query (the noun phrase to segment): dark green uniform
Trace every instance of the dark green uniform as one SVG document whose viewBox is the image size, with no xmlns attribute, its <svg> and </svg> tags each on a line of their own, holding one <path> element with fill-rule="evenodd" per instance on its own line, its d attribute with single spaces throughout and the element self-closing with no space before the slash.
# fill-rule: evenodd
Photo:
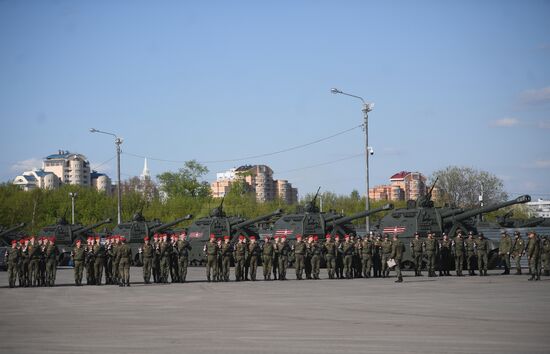
<svg viewBox="0 0 550 354">
<path fill-rule="evenodd" d="M 261 249 L 258 243 L 256 242 L 251 242 L 248 246 L 249 262 L 251 263 L 249 264 L 250 270 L 250 279 L 253 281 L 257 280 L 256 279 L 258 262 L 260 257 L 262 253 Z"/>
<path fill-rule="evenodd" d="M 329 278 L 330 279 L 334 279 L 335 277 L 336 259 L 337 247 L 334 241 L 329 238 L 328 237 L 323 245 L 323 250 L 325 257 L 326 265 Z"/>
<path fill-rule="evenodd" d="M 114 242 L 116 243 L 112 246 L 113 268 L 113 284 L 120 284 L 120 277 L 121 277 L 119 272 L 120 258 L 120 254 L 119 250 L 121 245 L 117 242 Z"/>
<path fill-rule="evenodd" d="M 271 280 L 271 275 L 273 263 L 274 251 L 274 246 L 272 242 L 268 239 L 266 239 L 262 250 L 262 258 L 263 270 L 264 280 Z"/>
<path fill-rule="evenodd" d="M 475 244 L 476 246 L 475 241 L 474 239 L 469 237 L 469 238 L 465 240 L 467 270 L 469 271 L 469 275 L 476 275 L 474 269 L 475 269 L 476 253 Z"/>
<path fill-rule="evenodd" d="M 427 261 L 428 275 L 430 277 L 434 277 L 436 276 L 435 269 L 435 263 L 437 255 L 438 244 L 436 240 L 432 237 L 429 237 L 424 240 L 424 250 L 427 257 Z"/>
<path fill-rule="evenodd" d="M 59 255 L 59 251 L 57 247 L 50 242 L 46 247 L 44 252 L 46 269 L 46 286 L 54 286 L 56 278 L 57 263 Z"/>
<path fill-rule="evenodd" d="M 94 258 L 94 275 L 95 285 L 101 285 L 102 283 L 103 273 L 105 261 L 105 247 L 99 243 L 94 244 L 93 248 Z"/>
<path fill-rule="evenodd" d="M 220 251 L 221 255 L 221 279 L 226 282 L 228 282 L 230 278 L 230 273 L 231 255 L 233 251 L 232 245 L 228 242 L 224 242 L 221 247 Z"/>
<path fill-rule="evenodd" d="M 29 244 L 25 244 L 27 245 L 24 245 L 21 251 L 22 257 L 21 266 L 20 277 L 22 277 L 23 281 L 23 286 L 28 287 L 31 285 L 31 281 L 29 273 L 30 263 L 29 248 Z"/>
<path fill-rule="evenodd" d="M 279 258 L 278 247 L 279 239 L 277 236 L 274 243 L 273 244 L 273 254 L 272 267 L 273 279 L 276 280 L 278 279 L 278 270 Z"/>
<path fill-rule="evenodd" d="M 504 233 L 501 236 L 501 238 L 499 246 L 499 255 L 504 264 L 505 270 L 503 274 L 502 272 L 503 275 L 510 274 L 510 268 L 511 266 L 510 261 L 510 257 L 512 249 L 512 241 L 508 234 Z"/>
<path fill-rule="evenodd" d="M 439 259 L 440 275 L 449 276 L 452 262 L 452 241 L 448 238 L 443 238 L 439 244 Z"/>
<path fill-rule="evenodd" d="M 320 273 L 320 261 L 322 252 L 321 247 L 317 241 L 315 241 L 310 245 L 311 261 L 312 275 L 313 279 L 319 279 Z"/>
<path fill-rule="evenodd" d="M 282 239 L 277 245 L 277 250 L 279 258 L 278 268 L 279 274 L 279 280 L 286 280 L 286 272 L 288 264 L 288 258 L 291 251 L 291 249 L 288 243 Z"/>
<path fill-rule="evenodd" d="M 179 272 L 179 279 L 182 283 L 186 281 L 187 272 L 189 261 L 188 256 L 189 258 L 189 251 L 193 249 L 190 244 L 187 240 L 179 240 L 176 245 L 177 249 L 178 262 Z"/>
<path fill-rule="evenodd" d="M 540 280 L 540 241 L 537 235 L 533 233 L 529 235 L 529 238 L 527 242 L 526 251 L 531 277 L 529 280 Z"/>
<path fill-rule="evenodd" d="M 212 240 L 205 244 L 204 251 L 207 257 L 206 268 L 207 281 L 209 282 L 212 280 L 216 281 L 218 269 L 217 268 L 217 258 L 219 250 L 218 246 L 216 242 L 211 241 L 215 239 L 210 239 Z"/>
<path fill-rule="evenodd" d="M 8 270 L 7 268 L 8 273 L 9 287 L 11 288 L 15 287 L 17 276 L 19 263 L 21 256 L 21 250 L 16 247 L 12 247 L 7 249 L 5 255 L 5 261 L 6 259 Z"/>
<path fill-rule="evenodd" d="M 541 253 L 543 267 L 544 269 L 544 275 L 546 276 L 550 276 L 550 240 L 547 236 L 543 238 L 542 245 L 542 255 Z"/>
<path fill-rule="evenodd" d="M 303 278 L 302 276 L 303 272 L 305 259 L 306 249 L 307 247 L 305 242 L 304 242 L 300 239 L 301 240 L 297 240 L 293 247 L 294 249 L 295 266 L 296 276 L 297 280 L 302 280 Z"/>
<path fill-rule="evenodd" d="M 336 251 L 335 267 L 336 275 L 338 279 L 343 279 L 344 277 L 344 259 L 342 251 L 343 242 L 338 239 L 335 238 L 335 242 L 337 253 Z"/>
<path fill-rule="evenodd" d="M 37 242 L 33 243 L 29 243 L 28 246 L 29 268 L 29 280 L 31 286 L 39 286 L 39 265 L 40 259 L 42 252 L 41 247 Z"/>
<path fill-rule="evenodd" d="M 476 239 L 476 246 L 478 261 L 478 267 L 480 274 L 478 275 L 483 276 L 487 276 L 488 264 L 488 259 L 489 245 L 488 240 L 481 236 L 477 241 Z"/>
<path fill-rule="evenodd" d="M 235 247 L 234 251 L 235 267 L 235 273 L 236 281 L 240 281 L 244 279 L 244 263 L 246 259 L 246 252 L 247 248 L 245 243 L 243 242 L 239 242 Z"/>
<path fill-rule="evenodd" d="M 132 257 L 132 253 L 131 249 L 129 245 L 123 242 L 119 249 L 119 255 L 120 259 L 119 266 L 119 272 L 121 279 L 119 286 L 130 286 L 130 268 Z"/>
<path fill-rule="evenodd" d="M 374 239 L 373 248 L 373 273 L 374 277 L 381 277 L 382 273 L 381 274 L 382 269 L 381 256 L 381 246 L 382 242 L 378 237 L 375 241 Z"/>
<path fill-rule="evenodd" d="M 394 259 L 396 264 L 395 267 L 396 274 L 398 278 L 395 282 L 401 282 L 403 281 L 401 272 L 400 267 L 402 258 L 405 251 L 405 247 L 402 241 L 398 239 L 394 238 L 393 242 L 391 244 L 391 256 L 390 254 L 391 259 Z"/>
<path fill-rule="evenodd" d="M 517 275 L 522 274 L 521 263 L 521 258 L 525 253 L 525 243 L 521 235 L 517 235 L 514 240 L 513 243 L 512 252 L 512 256 L 514 259 L 516 263 L 516 273 Z"/>
<path fill-rule="evenodd" d="M 152 269 L 153 281 L 156 283 L 160 283 L 161 279 L 160 264 L 160 247 L 161 243 L 157 238 L 157 240 L 153 242 L 153 246 L 154 250 L 152 262 Z"/>
<path fill-rule="evenodd" d="M 456 236 L 454 240 L 453 241 L 453 248 L 455 259 L 455 265 L 456 275 L 458 276 L 462 276 L 463 265 L 464 261 L 465 249 L 465 244 L 463 238 L 460 236 Z"/>
<path fill-rule="evenodd" d="M 113 246 L 111 242 L 109 241 L 107 245 L 105 247 L 105 252 L 106 256 L 105 261 L 105 268 L 106 284 L 110 284 L 108 285 L 114 284 L 113 267 Z"/>
<path fill-rule="evenodd" d="M 385 277 L 389 276 L 389 268 L 387 262 L 391 257 L 392 247 L 392 242 L 388 239 L 383 239 L 385 240 L 381 242 L 380 247 L 381 251 L 382 273 L 382 277 L 385 278 Z"/>
<path fill-rule="evenodd" d="M 168 283 L 168 279 L 170 271 L 170 264 L 172 249 L 171 244 L 167 241 L 163 240 L 160 244 L 160 283 Z"/>
<path fill-rule="evenodd" d="M 72 252 L 72 256 L 74 264 L 74 273 L 75 283 L 78 287 L 82 285 L 82 279 L 84 267 L 85 258 L 85 254 L 86 252 L 85 247 L 82 246 L 77 244 L 77 246 L 73 248 Z"/>
<path fill-rule="evenodd" d="M 415 276 L 422 276 L 421 272 L 422 268 L 423 256 L 423 240 L 419 238 L 416 238 L 412 240 L 410 245 L 414 263 L 415 269 Z"/>
<path fill-rule="evenodd" d="M 361 259 L 362 265 L 362 273 L 364 278 L 370 278 L 371 268 L 372 270 L 373 248 L 373 242 L 366 237 L 360 244 Z"/>
<path fill-rule="evenodd" d="M 352 274 L 352 267 L 353 255 L 355 250 L 355 246 L 353 242 L 349 239 L 345 239 L 347 240 L 342 244 L 342 253 L 344 261 L 344 271 L 346 279 L 352 279 L 353 275 Z"/>
<path fill-rule="evenodd" d="M 94 270 L 95 260 L 95 256 L 93 250 L 93 245 L 89 244 L 86 246 L 85 257 L 85 265 L 86 275 L 87 285 L 91 285 L 95 284 L 95 274 Z"/>
<path fill-rule="evenodd" d="M 143 268 L 143 275 L 144 283 L 146 284 L 150 284 L 151 273 L 154 253 L 155 253 L 154 246 L 149 243 L 144 243 L 142 247 L 141 248 L 141 253 Z"/>
</svg>

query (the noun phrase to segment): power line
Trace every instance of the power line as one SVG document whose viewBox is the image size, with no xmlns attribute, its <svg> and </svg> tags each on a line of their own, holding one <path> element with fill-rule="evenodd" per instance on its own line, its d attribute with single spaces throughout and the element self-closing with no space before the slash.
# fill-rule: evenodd
<svg viewBox="0 0 550 354">
<path fill-rule="evenodd" d="M 98 165 L 93 167 L 92 169 L 95 169 L 93 170 L 97 169 L 107 163 L 111 161 L 115 158 L 116 158 L 116 155 L 114 155 L 114 156 L 105 161 Z"/>
<path fill-rule="evenodd" d="M 222 163 L 229 162 L 233 162 L 253 159 L 265 157 L 283 153 L 295 150 L 319 143 L 333 138 L 340 135 L 344 134 L 364 126 L 364 124 L 360 124 L 360 125 L 344 130 L 326 137 L 322 138 L 306 143 L 273 152 L 250 156 L 246 157 L 227 159 L 221 160 L 203 161 L 199 161 L 199 163 L 204 164 Z M 181 160 L 173 160 L 157 158 L 125 152 L 123 154 L 139 158 L 148 158 L 149 160 L 165 162 L 172 163 L 184 163 L 187 161 Z"/>
<path fill-rule="evenodd" d="M 299 168 L 293 169 L 277 172 L 278 173 L 285 173 L 303 170 L 318 167 L 335 163 L 348 160 L 362 156 L 364 156 L 364 153 L 359 153 L 361 154 L 357 154 L 344 158 L 335 160 L 324 162 L 317 164 L 303 167 Z"/>
</svg>

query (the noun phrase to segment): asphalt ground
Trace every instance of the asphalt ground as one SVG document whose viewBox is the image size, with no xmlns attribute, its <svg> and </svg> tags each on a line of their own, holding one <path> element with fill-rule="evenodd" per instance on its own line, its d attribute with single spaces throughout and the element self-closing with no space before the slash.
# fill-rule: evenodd
<svg viewBox="0 0 550 354">
<path fill-rule="evenodd" d="M 290 281 L 206 283 L 204 268 L 190 268 L 187 284 L 143 285 L 140 268 L 132 268 L 132 287 L 104 286 L 73 287 L 73 269 L 59 269 L 55 288 L 0 288 L 0 353 L 284 353 L 550 353 L 550 278 L 544 277 L 538 282 L 527 282 L 528 276 L 501 276 L 499 271 L 490 271 L 489 277 L 415 277 L 406 271 L 403 284 L 394 283 L 394 279 L 312 280 L 296 281 L 290 268 Z M 0 272 L 0 284 L 7 284 L 7 272 Z M 326 272 L 323 268 L 321 275 L 326 279 Z"/>
</svg>

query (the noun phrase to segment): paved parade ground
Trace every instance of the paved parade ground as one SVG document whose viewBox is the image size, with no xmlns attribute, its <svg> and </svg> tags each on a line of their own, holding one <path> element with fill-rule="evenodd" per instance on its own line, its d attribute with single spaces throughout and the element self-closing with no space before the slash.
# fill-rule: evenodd
<svg viewBox="0 0 550 354">
<path fill-rule="evenodd" d="M 140 268 L 132 268 L 132 287 L 104 286 L 73 287 L 72 282 L 72 269 L 59 269 L 56 288 L 7 288 L 7 272 L 0 272 L 1 323 L 0 328 L 0 353 L 324 353 L 548 353 L 550 346 L 550 278 L 544 277 L 539 282 L 527 282 L 528 276 L 499 276 L 500 271 L 491 271 L 489 277 L 468 277 L 416 278 L 407 273 L 402 284 L 394 283 L 395 278 L 386 279 L 322 280 L 295 281 L 290 268 L 291 281 L 210 283 L 204 282 L 204 268 L 189 268 L 189 284 L 145 285 L 141 283 Z"/>
</svg>

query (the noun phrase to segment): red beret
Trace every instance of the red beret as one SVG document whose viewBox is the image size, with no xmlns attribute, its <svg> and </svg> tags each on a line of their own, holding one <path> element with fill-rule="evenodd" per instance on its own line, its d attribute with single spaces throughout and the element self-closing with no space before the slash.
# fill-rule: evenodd
<svg viewBox="0 0 550 354">
<path fill-rule="evenodd" d="M 244 240 L 245 238 L 245 236 L 244 235 L 240 235 L 239 238 L 239 240 Z"/>
<path fill-rule="evenodd" d="M 77 239 L 76 242 L 77 243 L 81 243 L 82 242 L 81 239 Z"/>
<path fill-rule="evenodd" d="M 145 236 L 144 239 L 144 241 L 149 241 L 149 237 L 147 236 Z"/>
<path fill-rule="evenodd" d="M 228 240 L 231 238 L 227 235 L 226 234 L 223 238 L 225 239 L 223 240 Z"/>
<path fill-rule="evenodd" d="M 298 234 L 297 236 L 296 234 L 296 239 L 302 239 L 302 235 Z"/>
<path fill-rule="evenodd" d="M 12 246 L 13 244 L 17 244 L 17 240 L 12 240 L 11 242 Z"/>
<path fill-rule="evenodd" d="M 283 235 L 279 238 L 285 239 L 288 237 L 285 235 Z"/>
<path fill-rule="evenodd" d="M 251 240 L 255 240 L 257 238 L 255 236 L 251 236 L 249 237 Z"/>
<path fill-rule="evenodd" d="M 319 237 L 316 235 L 314 235 L 313 239 L 316 241 L 318 241 Z"/>
</svg>

